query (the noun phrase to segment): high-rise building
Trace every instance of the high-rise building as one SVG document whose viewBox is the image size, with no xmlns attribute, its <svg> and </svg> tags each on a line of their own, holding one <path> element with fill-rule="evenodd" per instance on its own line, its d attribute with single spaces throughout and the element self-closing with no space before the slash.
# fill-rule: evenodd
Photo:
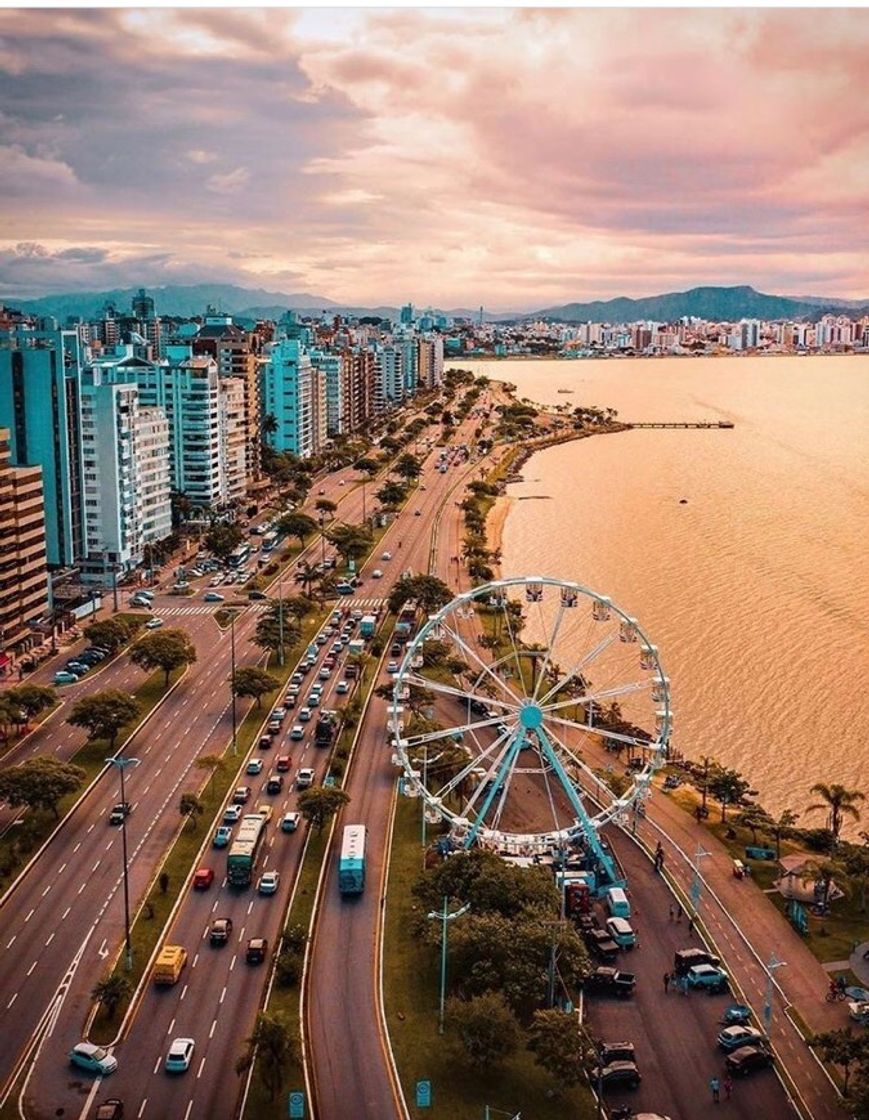
<svg viewBox="0 0 869 1120">
<path fill-rule="evenodd" d="M 161 409 L 140 406 L 137 415 L 136 451 L 137 465 L 137 490 L 139 501 L 139 523 L 143 552 L 146 545 L 163 540 L 172 533 L 170 451 L 170 432 L 168 420 Z"/>
<path fill-rule="evenodd" d="M 393 345 L 377 345 L 373 347 L 375 374 L 374 406 L 378 414 L 384 412 L 394 407 L 404 399 L 405 394 L 402 349 Z"/>
<path fill-rule="evenodd" d="M 427 389 L 437 388 L 443 381 L 443 339 L 439 336 L 431 336 L 418 339 L 418 385 Z"/>
<path fill-rule="evenodd" d="M 11 461 L 10 430 L 0 427 L 0 676 L 6 671 L 11 655 L 25 650 L 41 639 L 33 632 L 32 625 L 48 612 L 48 586 L 45 529 L 41 472 L 38 466 L 12 466 Z"/>
<path fill-rule="evenodd" d="M 412 303 L 408 303 L 401 307 L 400 314 L 400 320 L 401 324 L 409 325 L 413 323 L 414 319 L 413 307 Z"/>
<path fill-rule="evenodd" d="M 326 436 L 330 438 L 349 432 L 348 422 L 345 413 L 345 405 L 346 389 L 344 373 L 345 365 L 342 354 L 312 349 L 310 356 L 313 367 L 320 371 L 325 380 L 326 402 Z"/>
<path fill-rule="evenodd" d="M 268 347 L 267 359 L 261 370 L 261 401 L 264 437 L 271 447 L 280 452 L 290 452 L 303 458 L 311 456 L 314 450 L 312 363 L 309 356 L 299 340 L 284 337 L 279 339 Z"/>
<path fill-rule="evenodd" d="M 247 433 L 245 403 L 245 384 L 243 378 L 229 377 L 219 377 L 220 428 L 223 501 L 242 502 L 247 491 Z"/>
<path fill-rule="evenodd" d="M 70 566 L 81 554 L 82 538 L 80 407 L 81 365 L 81 345 L 77 331 L 42 331 L 20 328 L 0 335 L 0 423 L 10 429 L 10 454 L 12 465 L 41 467 L 45 506 L 47 559 L 50 566 Z"/>
</svg>

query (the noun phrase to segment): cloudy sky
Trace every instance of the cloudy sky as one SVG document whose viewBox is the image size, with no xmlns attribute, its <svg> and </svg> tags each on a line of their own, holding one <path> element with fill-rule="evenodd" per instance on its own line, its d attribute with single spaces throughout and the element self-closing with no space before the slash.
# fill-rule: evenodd
<svg viewBox="0 0 869 1120">
<path fill-rule="evenodd" d="M 768 292 L 869 298 L 869 88 L 869 10 L 849 10 L 314 10 L 179 9 L 175 10 L 0 10 L 0 298 L 141 284 L 229 282 L 368 305 L 384 302 L 525 309 L 578 299 L 644 295 L 702 284 L 750 284 Z"/>
</svg>

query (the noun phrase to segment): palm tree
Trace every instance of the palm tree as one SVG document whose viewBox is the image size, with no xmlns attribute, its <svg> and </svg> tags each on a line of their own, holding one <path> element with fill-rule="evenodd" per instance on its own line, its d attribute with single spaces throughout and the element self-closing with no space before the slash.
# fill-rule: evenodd
<svg viewBox="0 0 869 1120">
<path fill-rule="evenodd" d="M 829 830 L 832 834 L 834 847 L 838 842 L 841 830 L 846 816 L 854 820 L 860 820 L 860 813 L 855 803 L 865 801 L 865 795 L 861 790 L 849 789 L 840 784 L 817 783 L 811 787 L 810 792 L 819 796 L 820 800 L 807 807 L 807 812 L 822 810 L 829 813 Z"/>
</svg>

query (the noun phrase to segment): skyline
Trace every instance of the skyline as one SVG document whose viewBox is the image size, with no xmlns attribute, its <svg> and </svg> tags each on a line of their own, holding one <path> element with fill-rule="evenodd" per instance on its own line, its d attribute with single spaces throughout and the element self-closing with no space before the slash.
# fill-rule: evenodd
<svg viewBox="0 0 869 1120">
<path fill-rule="evenodd" d="M 861 70 L 869 28 L 864 10 L 375 10 L 189 9 L 0 11 L 0 300 L 80 289 L 214 282 L 317 295 L 348 304 L 401 303 L 412 290 L 422 303 L 504 310 L 712 285 L 750 284 L 762 291 L 859 299 L 867 292 L 865 194 L 869 121 Z"/>
</svg>

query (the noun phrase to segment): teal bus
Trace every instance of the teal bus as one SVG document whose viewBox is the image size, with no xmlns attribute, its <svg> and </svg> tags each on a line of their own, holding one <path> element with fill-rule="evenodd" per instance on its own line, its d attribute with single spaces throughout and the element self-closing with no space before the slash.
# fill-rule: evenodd
<svg viewBox="0 0 869 1120">
<path fill-rule="evenodd" d="M 339 892 L 343 895 L 357 895 L 363 892 L 365 884 L 365 871 L 366 857 L 365 853 L 367 829 L 362 825 L 349 825 L 344 828 L 339 862 L 338 877 Z"/>
<path fill-rule="evenodd" d="M 237 834 L 229 849 L 227 860 L 227 879 L 230 886 L 244 888 L 251 884 L 260 847 L 265 836 L 266 822 L 261 814 L 248 814 L 243 817 Z"/>
</svg>

